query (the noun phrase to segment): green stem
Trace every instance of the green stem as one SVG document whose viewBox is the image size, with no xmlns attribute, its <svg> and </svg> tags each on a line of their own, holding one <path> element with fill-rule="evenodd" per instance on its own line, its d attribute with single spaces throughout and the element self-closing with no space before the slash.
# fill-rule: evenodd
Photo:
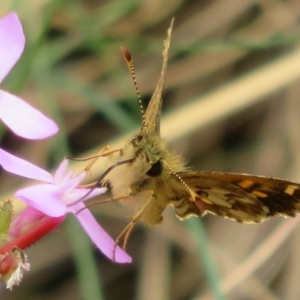
<svg viewBox="0 0 300 300">
<path fill-rule="evenodd" d="M 198 219 L 191 218 L 184 222 L 189 230 L 191 234 L 196 242 L 197 249 L 199 253 L 201 260 L 201 266 L 203 267 L 205 275 L 212 291 L 214 295 L 214 299 L 219 300 L 226 300 L 226 297 L 222 291 L 220 285 L 220 279 L 218 275 L 217 269 L 213 260 L 210 249 L 209 250 L 208 242 L 205 229 L 202 221 Z"/>
</svg>

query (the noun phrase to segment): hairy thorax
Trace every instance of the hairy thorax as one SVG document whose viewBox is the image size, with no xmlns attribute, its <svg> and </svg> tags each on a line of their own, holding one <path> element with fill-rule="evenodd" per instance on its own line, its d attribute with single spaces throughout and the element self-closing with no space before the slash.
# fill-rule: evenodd
<svg viewBox="0 0 300 300">
<path fill-rule="evenodd" d="M 164 141 L 157 135 L 148 136 L 139 134 L 127 143 L 120 151 L 109 156 L 108 159 L 113 163 L 119 162 L 130 159 L 134 159 L 133 161 L 116 167 L 108 173 L 105 180 L 109 182 L 112 188 L 114 198 L 125 197 L 121 202 L 132 209 L 137 212 L 151 199 L 149 203 L 141 216 L 141 220 L 150 225 L 153 225 L 160 222 L 162 218 L 161 214 L 165 208 L 175 196 L 174 190 L 170 184 L 170 179 L 175 175 L 172 173 L 184 170 L 183 163 L 179 157 L 169 152 Z M 174 183 L 179 184 L 174 179 Z"/>
</svg>

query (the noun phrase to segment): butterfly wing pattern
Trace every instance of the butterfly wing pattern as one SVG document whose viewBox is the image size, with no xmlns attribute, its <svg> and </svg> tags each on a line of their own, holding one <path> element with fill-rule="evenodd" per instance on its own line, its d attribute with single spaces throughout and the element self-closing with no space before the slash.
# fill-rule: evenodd
<svg viewBox="0 0 300 300">
<path fill-rule="evenodd" d="M 257 223 L 265 220 L 273 216 L 294 217 L 300 210 L 300 185 L 296 183 L 275 178 L 271 178 L 241 174 L 220 173 L 200 172 L 182 172 L 178 174 L 197 195 L 194 201 L 188 196 L 184 204 L 179 205 L 173 202 L 178 217 L 184 218 L 190 215 L 191 211 L 195 211 L 195 205 L 199 210 L 199 215 L 204 215 L 206 212 L 245 223 Z"/>
</svg>

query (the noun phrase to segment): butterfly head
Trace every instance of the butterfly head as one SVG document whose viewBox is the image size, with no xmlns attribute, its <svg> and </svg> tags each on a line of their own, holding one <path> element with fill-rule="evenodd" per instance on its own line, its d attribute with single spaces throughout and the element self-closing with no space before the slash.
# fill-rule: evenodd
<svg viewBox="0 0 300 300">
<path fill-rule="evenodd" d="M 164 166 L 162 161 L 164 160 L 168 153 L 163 141 L 155 134 L 150 134 L 146 131 L 142 131 L 138 134 L 132 138 L 131 143 L 134 149 L 136 149 L 135 154 L 136 152 L 136 158 L 142 160 L 145 166 L 147 166 L 145 170 L 146 175 L 150 177 L 156 177 L 161 175 L 164 171 Z"/>
</svg>

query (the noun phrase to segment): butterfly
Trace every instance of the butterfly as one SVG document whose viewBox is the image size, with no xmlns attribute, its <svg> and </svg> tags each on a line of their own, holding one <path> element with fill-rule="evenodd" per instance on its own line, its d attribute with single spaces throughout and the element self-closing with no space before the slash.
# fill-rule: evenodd
<svg viewBox="0 0 300 300">
<path fill-rule="evenodd" d="M 102 185 L 110 185 L 114 199 L 134 209 L 135 213 L 131 221 L 117 238 L 116 244 L 120 238 L 124 238 L 124 247 L 135 223 L 139 220 L 149 225 L 154 225 L 161 222 L 163 212 L 168 205 L 174 207 L 175 213 L 181 220 L 194 216 L 203 216 L 208 213 L 227 218 L 243 223 L 256 223 L 261 222 L 273 216 L 294 217 L 296 213 L 300 211 L 300 185 L 292 182 L 279 179 L 243 174 L 238 174 L 190 171 L 180 156 L 171 152 L 166 143 L 160 136 L 160 116 L 171 36 L 174 20 L 172 20 L 162 52 L 163 60 L 160 78 L 148 106 L 146 112 L 143 111 L 141 99 L 137 86 L 131 54 L 124 47 L 122 50 L 135 84 L 142 114 L 142 125 L 138 133 L 134 136 L 120 149 L 112 149 L 105 147 L 98 154 L 108 159 L 110 166 L 100 179 Z"/>
</svg>

